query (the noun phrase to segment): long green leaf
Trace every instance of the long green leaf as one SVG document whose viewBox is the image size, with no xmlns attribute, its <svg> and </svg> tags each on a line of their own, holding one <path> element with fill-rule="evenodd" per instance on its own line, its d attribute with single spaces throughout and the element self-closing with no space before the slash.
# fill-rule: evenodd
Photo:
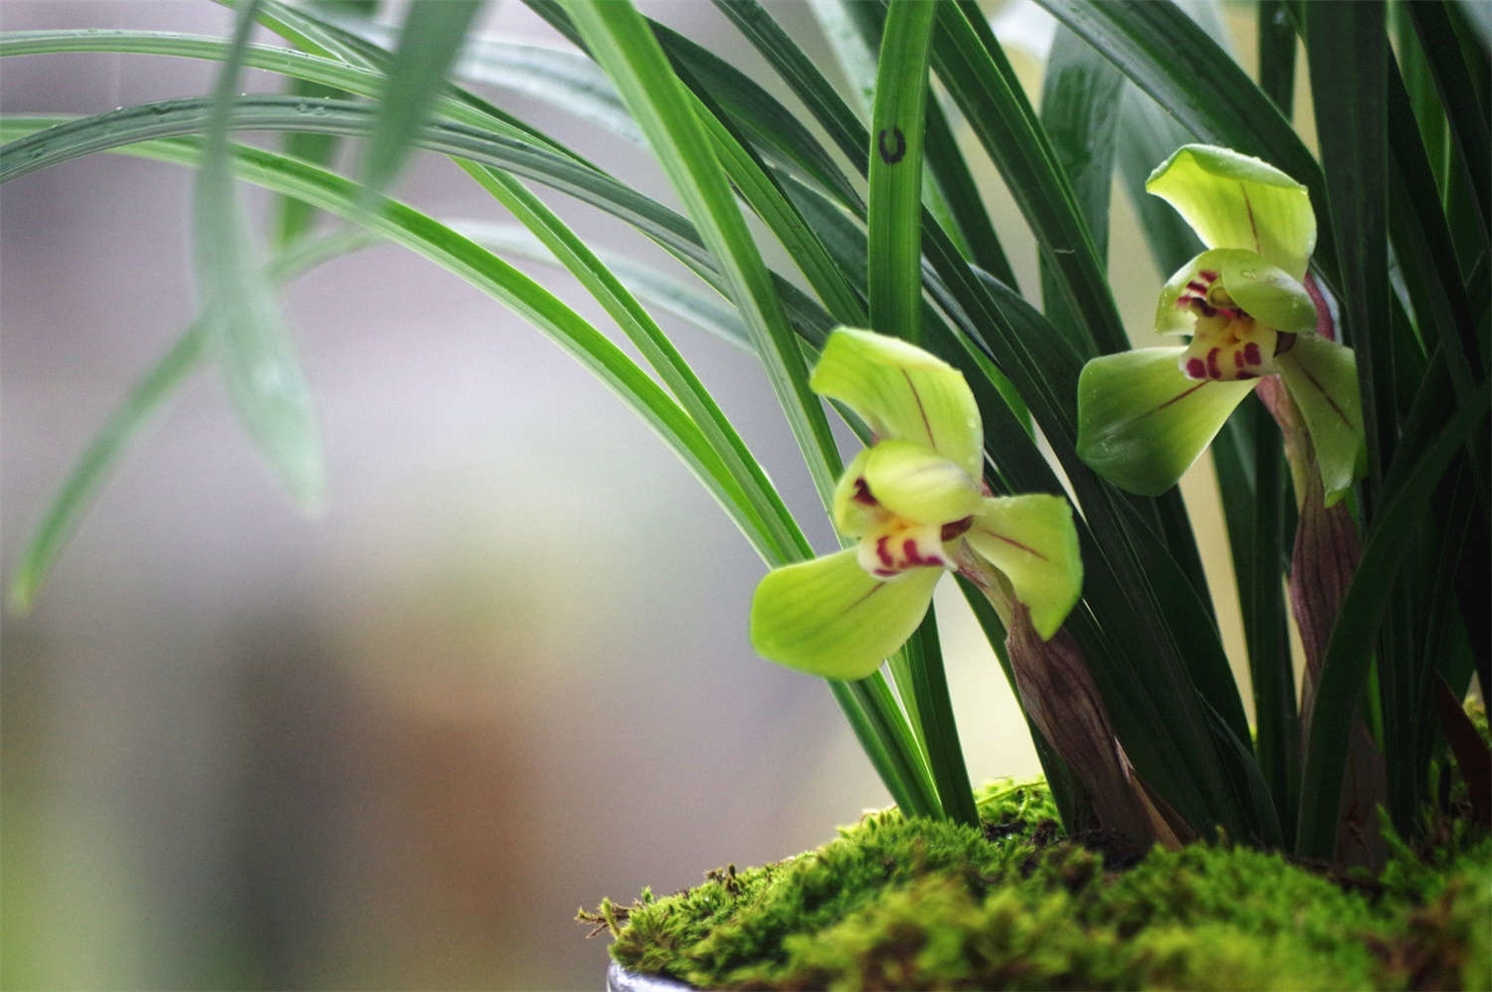
<svg viewBox="0 0 1492 992">
<path fill-rule="evenodd" d="M 716 292 L 665 274 L 652 264 L 639 261 L 628 253 L 595 249 L 598 260 L 637 298 L 686 322 L 743 351 L 752 351 L 748 333 L 738 313 Z M 543 243 L 527 228 L 521 225 L 462 219 L 447 221 L 451 227 L 502 257 L 555 265 L 561 264 Z"/>
<path fill-rule="evenodd" d="M 233 184 L 229 160 L 229 120 L 248 35 L 254 23 L 255 3 L 249 2 L 238 13 L 232 41 L 215 83 L 203 161 L 194 188 L 194 251 L 209 349 L 221 370 L 230 400 L 243 428 L 298 503 L 307 509 L 317 509 L 323 497 L 324 481 L 319 435 L 309 390 L 273 290 L 264 272 Z"/>
<path fill-rule="evenodd" d="M 1369 467 L 1366 489 L 1371 512 L 1385 463 L 1392 455 L 1395 424 L 1384 415 L 1395 392 L 1389 350 L 1387 263 L 1387 46 L 1384 36 L 1384 7 L 1374 0 L 1347 4 L 1310 4 L 1306 10 L 1312 89 L 1326 175 L 1327 198 L 1323 200 L 1341 255 L 1341 302 L 1346 341 L 1357 351 Z M 1350 60 L 1327 56 L 1345 49 L 1354 53 Z"/>
<path fill-rule="evenodd" d="M 20 612 L 28 611 L 64 548 L 131 443 L 161 412 L 178 387 L 202 366 L 206 350 L 206 329 L 200 320 L 187 329 L 137 381 L 93 437 L 56 493 L 15 567 L 9 587 L 10 607 Z M 275 284 L 289 281 L 315 266 L 373 243 L 376 239 L 360 230 L 313 240 L 303 240 L 269 262 L 268 276 Z"/>
<path fill-rule="evenodd" d="M 1296 61 L 1296 33 L 1289 16 L 1285 0 L 1259 0 L 1257 27 L 1260 87 L 1286 120 L 1290 120 L 1293 114 L 1294 80 Z"/>
<path fill-rule="evenodd" d="M 740 127 L 751 145 L 761 150 L 762 156 L 831 192 L 846 203 L 856 201 L 857 194 L 834 160 L 797 118 L 750 77 L 699 44 L 665 26 L 643 18 L 677 73 L 689 75 L 711 94 L 733 123 Z M 523 0 L 531 9 L 567 38 L 583 48 L 588 47 L 558 0 Z"/>
<path fill-rule="evenodd" d="M 569 9 L 581 33 L 648 136 L 687 209 L 725 275 L 731 298 L 746 318 L 774 388 L 827 509 L 841 464 L 819 402 L 808 387 L 806 366 L 774 292 L 769 275 L 737 207 L 723 171 L 714 156 L 707 135 L 648 26 L 629 3 L 574 2 Z"/>
<path fill-rule="evenodd" d="M 1286 534 L 1285 494 L 1280 433 L 1258 399 L 1250 398 L 1233 416 L 1227 429 L 1214 440 L 1213 449 L 1245 635 L 1254 705 L 1258 762 L 1284 829 L 1293 831 L 1298 784 L 1300 735 L 1295 694 L 1295 675 L 1290 650 L 1288 619 L 1282 588 L 1283 566 L 1290 544 Z"/>
<path fill-rule="evenodd" d="M 1477 205 L 1475 215 L 1481 219 L 1483 236 L 1492 228 L 1492 163 L 1492 142 L 1487 121 L 1478 105 L 1476 80 L 1477 72 L 1464 60 L 1448 7 L 1440 2 L 1403 4 L 1402 10 L 1410 21 L 1425 51 L 1436 56 L 1424 60 L 1433 77 L 1452 133 L 1460 150 L 1460 159 L 1469 174 Z"/>
<path fill-rule="evenodd" d="M 1080 314 L 1083 321 L 1057 330 L 1073 337 L 1084 355 L 1126 349 L 1128 342 L 1103 273 L 1103 267 L 1057 159 L 1007 60 L 977 9 L 959 2 L 939 4 L 934 65 L 990 158 L 996 163 L 1025 219 L 1035 232 L 1043 261 L 1049 265 L 1068 315 Z"/>
<path fill-rule="evenodd" d="M 921 338 L 921 190 L 924 125 L 927 107 L 929 48 L 937 6 L 914 0 L 893 0 L 883 35 L 871 129 L 875 136 L 869 171 L 869 228 L 870 318 L 872 328 L 919 344 Z"/>
<path fill-rule="evenodd" d="M 783 563 L 772 554 L 773 543 L 755 527 L 740 487 L 687 414 L 611 342 L 536 283 L 467 238 L 410 207 L 394 202 L 385 203 L 376 215 L 359 212 L 358 185 L 320 169 L 264 150 L 240 146 L 236 151 L 236 166 L 241 177 L 279 193 L 297 196 L 328 212 L 355 221 L 452 271 L 524 317 L 582 363 L 651 426 L 718 499 L 755 548 L 771 564 Z M 122 152 L 185 164 L 195 164 L 200 154 L 201 143 L 189 138 L 133 144 Z M 5 121 L 6 132 L 26 125 L 13 119 Z"/>
<path fill-rule="evenodd" d="M 1113 179 L 1119 101 L 1125 80 L 1111 64 L 1064 25 L 1058 27 L 1046 64 L 1039 116 L 1056 158 L 1072 188 L 1075 204 L 1086 226 L 1101 264 L 1108 256 L 1110 191 Z M 1044 287 L 1043 296 L 1049 300 L 1055 294 Z"/>
</svg>

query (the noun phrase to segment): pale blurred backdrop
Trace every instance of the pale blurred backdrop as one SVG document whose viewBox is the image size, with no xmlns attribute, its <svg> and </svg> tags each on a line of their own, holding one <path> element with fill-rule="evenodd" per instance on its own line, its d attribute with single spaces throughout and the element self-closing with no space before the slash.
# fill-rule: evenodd
<svg viewBox="0 0 1492 992">
<path fill-rule="evenodd" d="M 3 984 L 10 988 L 598 988 L 606 946 L 571 921 L 578 906 L 689 886 L 713 866 L 771 861 L 815 845 L 886 796 L 821 683 L 756 659 L 746 637 L 747 603 L 764 568 L 718 508 L 658 440 L 576 364 L 495 302 L 415 256 L 385 245 L 328 264 L 291 287 L 284 299 L 319 406 L 329 478 L 329 507 L 317 520 L 298 515 L 234 425 L 219 381 L 199 374 L 134 446 L 70 545 L 31 615 L 3 619 Z M 0 191 L 0 415 L 3 419 L 3 565 L 7 576 L 69 466 L 132 381 L 184 328 L 193 314 L 189 172 L 144 160 L 99 155 L 24 177 Z M 209 90 L 212 65 L 140 55 L 7 58 L 0 67 L 0 109 L 8 113 L 86 113 Z M 1033 774 L 1038 767 L 1003 678 L 947 582 L 939 599 L 960 726 L 974 779 Z M 696 330 L 664 319 L 824 551 L 834 542 L 754 359 Z M 209 2 L 2 2 L 0 27 L 134 27 L 226 36 L 232 15 Z M 654 195 L 669 196 L 645 154 L 522 97 L 491 90 L 498 105 L 540 124 Z M 508 219 L 449 162 L 423 155 L 399 184 L 399 194 L 440 218 Z M 1112 265 L 1131 326 L 1143 328 L 1160 278 L 1137 243 L 1127 205 L 1118 201 Z M 686 0 L 644 8 L 772 82 L 709 4 Z M 484 32 L 558 42 L 519 2 L 489 3 Z M 586 208 L 546 197 L 596 243 L 642 253 L 638 240 Z M 1004 194 L 993 195 L 1024 286 L 1036 286 L 1034 252 Z M 552 269 L 530 270 L 610 334 L 602 314 Z M 1211 467 L 1199 466 L 1187 484 L 1200 513 L 1213 504 Z M 788 29 L 816 39 L 806 7 L 773 2 Z M 1228 573 L 1226 551 L 1208 554 L 1216 582 Z M 260 218 L 268 198 L 245 193 Z"/>
</svg>

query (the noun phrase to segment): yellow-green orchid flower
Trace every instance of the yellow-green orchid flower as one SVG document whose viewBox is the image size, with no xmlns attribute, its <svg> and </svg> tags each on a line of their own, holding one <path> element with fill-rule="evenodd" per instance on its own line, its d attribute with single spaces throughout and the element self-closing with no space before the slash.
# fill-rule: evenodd
<svg viewBox="0 0 1492 992">
<path fill-rule="evenodd" d="M 834 523 L 841 534 L 859 543 L 838 553 L 775 569 L 758 586 L 751 610 L 751 636 L 756 650 L 769 659 L 822 677 L 851 680 L 868 677 L 911 636 L 927 611 L 936 582 L 972 551 L 1003 572 L 1041 637 L 1051 638 L 1076 602 L 1081 588 L 1081 565 L 1070 505 L 1063 498 L 1047 495 L 990 497 L 982 487 L 983 433 L 977 405 L 961 373 L 925 351 L 900 340 L 867 331 L 839 327 L 830 337 L 809 382 L 815 391 L 850 407 L 876 435 L 876 443 L 854 459 L 838 482 L 833 501 Z"/>
<path fill-rule="evenodd" d="M 1366 455 L 1353 351 L 1316 333 L 1317 307 L 1303 283 L 1316 239 L 1316 224 L 1307 189 L 1267 163 L 1223 148 L 1187 144 L 1153 172 L 1145 188 L 1175 206 L 1208 248 L 1169 279 L 1160 295 L 1155 328 L 1160 334 L 1191 334 L 1190 344 L 1179 347 L 1142 349 L 1093 359 L 1083 368 L 1078 387 L 1079 454 L 1090 467 L 1120 487 L 1144 495 L 1157 495 L 1170 488 L 1199 456 L 1261 376 L 1278 375 L 1300 411 L 1314 447 L 1328 505 L 1337 501 L 1361 475 Z"/>
</svg>

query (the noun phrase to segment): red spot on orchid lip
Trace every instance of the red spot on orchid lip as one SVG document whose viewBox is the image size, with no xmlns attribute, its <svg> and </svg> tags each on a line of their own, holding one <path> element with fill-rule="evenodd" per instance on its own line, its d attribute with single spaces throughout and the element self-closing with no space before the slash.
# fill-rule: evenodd
<svg viewBox="0 0 1492 992">
<path fill-rule="evenodd" d="M 1219 275 L 1216 271 L 1210 270 L 1202 270 L 1198 272 L 1198 276 L 1209 283 L 1216 281 Z"/>
<path fill-rule="evenodd" d="M 889 539 L 889 535 L 883 535 L 877 539 L 876 546 L 876 553 L 881 562 L 885 565 L 889 567 L 893 565 L 894 561 L 887 547 L 887 543 Z"/>
<path fill-rule="evenodd" d="M 1207 352 L 1206 363 L 1208 377 L 1215 379 L 1221 379 L 1222 374 L 1218 364 L 1218 355 L 1221 348 L 1215 347 Z"/>
<path fill-rule="evenodd" d="M 1205 293 L 1207 289 L 1207 285 L 1204 283 L 1197 280 L 1192 280 L 1187 283 L 1187 288 L 1199 293 Z"/>
<path fill-rule="evenodd" d="M 1211 318 L 1217 316 L 1217 310 L 1203 300 L 1197 299 L 1194 303 L 1203 316 Z"/>
<path fill-rule="evenodd" d="M 1238 372 L 1235 377 L 1238 380 L 1250 380 L 1258 378 L 1257 374 L 1249 372 Z"/>
<path fill-rule="evenodd" d="M 1192 358 L 1188 360 L 1186 372 L 1189 378 L 1199 380 L 1207 378 L 1205 365 L 1200 358 Z"/>
<path fill-rule="evenodd" d="M 1240 351 L 1233 351 L 1233 356 L 1235 368 L 1241 369 L 1244 365 L 1244 352 Z"/>
<path fill-rule="evenodd" d="M 1257 366 L 1262 364 L 1262 356 L 1258 344 L 1254 342 L 1249 342 L 1245 347 L 1242 354 L 1248 364 Z"/>
<path fill-rule="evenodd" d="M 855 479 L 854 485 L 853 500 L 864 505 L 873 506 L 877 505 L 877 501 L 870 492 L 866 479 L 862 477 Z"/>
<path fill-rule="evenodd" d="M 903 542 L 903 555 L 907 564 L 911 566 L 926 566 L 943 565 L 942 559 L 937 556 L 923 557 L 919 552 L 916 540 L 909 538 Z"/>
</svg>

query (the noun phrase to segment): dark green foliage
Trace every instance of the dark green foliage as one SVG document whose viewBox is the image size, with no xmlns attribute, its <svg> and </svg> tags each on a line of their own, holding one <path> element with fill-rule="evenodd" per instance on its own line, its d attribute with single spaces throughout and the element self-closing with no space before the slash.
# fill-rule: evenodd
<svg viewBox="0 0 1492 992">
<path fill-rule="evenodd" d="M 894 811 L 871 815 L 819 850 L 766 867 L 711 872 L 703 886 L 659 900 L 647 893 L 625 913 L 609 901 L 593 919 L 618 934 L 611 953 L 626 967 L 713 988 L 1158 988 L 1229 989 L 1490 987 L 1492 962 L 1487 930 L 1492 917 L 1492 840 L 1458 820 L 1439 823 L 1441 845 L 1425 857 L 1402 842 L 1379 879 L 1327 877 L 1277 855 L 1241 847 L 1193 845 L 1178 851 L 1155 850 L 1136 865 L 1105 864 L 1103 836 L 1062 839 L 1045 785 L 1006 783 L 978 795 L 984 830 L 902 817 Z"/>
</svg>

